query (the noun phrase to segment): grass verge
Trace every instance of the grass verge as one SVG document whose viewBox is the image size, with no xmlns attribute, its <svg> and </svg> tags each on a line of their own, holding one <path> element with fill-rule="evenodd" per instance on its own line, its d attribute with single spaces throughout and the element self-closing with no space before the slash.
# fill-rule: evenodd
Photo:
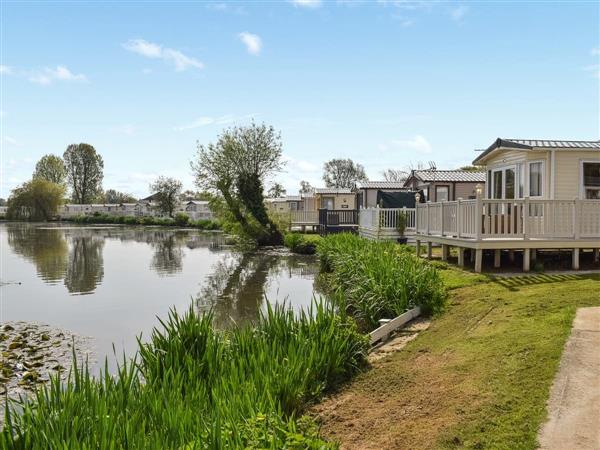
<svg viewBox="0 0 600 450">
<path fill-rule="evenodd" d="M 546 417 L 546 402 L 577 307 L 600 305 L 599 287 L 600 275 L 527 276 L 494 280 L 458 271 L 444 275 L 444 269 L 441 274 L 457 286 L 450 292 L 450 303 L 444 315 L 435 320 L 429 328 L 403 350 L 375 364 L 373 369 L 360 375 L 338 395 L 320 404 L 316 411 L 322 420 L 324 436 L 339 441 L 349 448 L 377 448 L 410 449 L 414 448 L 533 449 L 537 447 L 537 431 Z"/>
</svg>

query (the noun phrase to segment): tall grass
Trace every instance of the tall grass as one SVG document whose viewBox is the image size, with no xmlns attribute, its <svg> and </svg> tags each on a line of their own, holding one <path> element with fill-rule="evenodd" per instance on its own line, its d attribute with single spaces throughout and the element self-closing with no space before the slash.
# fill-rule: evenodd
<svg viewBox="0 0 600 450">
<path fill-rule="evenodd" d="M 342 306 L 358 320 L 362 329 L 371 330 L 378 326 L 378 319 L 395 317 L 412 307 L 419 306 L 427 313 L 435 313 L 443 308 L 446 296 L 444 285 L 436 269 L 426 261 L 416 257 L 412 248 L 388 241 L 384 242 L 371 241 L 348 233 L 329 235 L 320 241 L 317 248 L 327 288 L 336 293 L 335 297 L 341 299 Z"/>
<path fill-rule="evenodd" d="M 357 371 L 365 357 L 368 342 L 357 331 L 354 322 L 336 313 L 331 306 L 319 304 L 295 317 L 292 311 L 283 307 L 269 308 L 254 327 L 247 326 L 223 332 L 213 329 L 211 315 L 199 317 L 191 309 L 182 315 L 171 313 L 160 329 L 154 329 L 149 343 L 140 345 L 138 361 L 123 363 L 114 377 L 106 373 L 95 380 L 87 370 L 74 367 L 65 386 L 55 377 L 47 387 L 41 388 L 33 401 L 22 401 L 17 407 L 22 413 L 7 412 L 6 423 L 0 438 L 1 448 L 156 448 L 209 449 L 226 448 L 268 448 L 275 449 L 334 448 L 319 438 L 315 423 L 302 415 L 305 406 Z"/>
</svg>

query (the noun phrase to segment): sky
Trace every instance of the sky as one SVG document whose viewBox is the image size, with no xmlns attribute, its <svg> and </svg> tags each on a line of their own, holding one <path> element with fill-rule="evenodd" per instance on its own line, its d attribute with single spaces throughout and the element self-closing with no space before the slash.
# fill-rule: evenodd
<svg viewBox="0 0 600 450">
<path fill-rule="evenodd" d="M 296 194 L 302 179 L 321 186 L 322 164 L 331 158 L 350 158 L 364 165 L 370 179 L 379 180 L 384 169 L 402 169 L 432 162 L 440 169 L 452 169 L 471 163 L 477 150 L 488 146 L 497 138 L 597 140 L 600 136 L 600 2 L 486 1 L 333 1 L 317 0 L 230 2 L 56 2 L 0 1 L 0 197 L 6 198 L 14 187 L 30 179 L 37 160 L 46 153 L 61 155 L 69 144 L 84 142 L 93 145 L 104 159 L 104 188 L 125 191 L 140 197 L 148 194 L 148 184 L 159 175 L 176 177 L 188 188 L 194 188 L 190 164 L 198 144 L 213 143 L 224 128 L 256 122 L 272 125 L 281 132 L 286 168 L 267 183 L 281 182 L 290 194 Z"/>
</svg>

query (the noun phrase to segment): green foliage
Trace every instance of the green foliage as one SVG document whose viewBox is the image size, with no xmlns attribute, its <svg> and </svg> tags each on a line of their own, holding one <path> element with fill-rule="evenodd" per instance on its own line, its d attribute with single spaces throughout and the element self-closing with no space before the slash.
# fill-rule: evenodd
<svg viewBox="0 0 600 450">
<path fill-rule="evenodd" d="M 190 218 L 187 213 L 180 212 L 175 215 L 174 221 L 175 219 L 175 224 L 179 226 L 187 226 L 190 222 Z"/>
<path fill-rule="evenodd" d="M 12 191 L 7 203 L 8 204 L 7 217 L 11 219 L 48 220 L 56 215 L 58 208 L 62 202 L 65 192 L 65 186 L 53 183 L 41 178 L 35 178 L 30 181 L 23 184 Z"/>
<path fill-rule="evenodd" d="M 181 194 L 182 184 L 179 180 L 169 177 L 160 176 L 154 182 L 150 184 L 150 189 L 154 195 L 154 200 L 157 202 L 159 211 L 171 217 L 172 217 L 175 209 L 179 201 L 179 198 Z"/>
<path fill-rule="evenodd" d="M 38 391 L 33 402 L 23 399 L 16 407 L 20 414 L 9 411 L 0 438 L 0 447 L 13 449 L 38 448 L 203 448 L 308 449 L 335 448 L 320 440 L 313 420 L 302 416 L 305 406 L 353 375 L 364 362 L 368 344 L 366 338 L 357 332 L 354 322 L 337 314 L 332 306 L 316 303 L 310 311 L 295 315 L 291 310 L 281 307 L 269 308 L 253 327 L 235 328 L 225 333 L 213 328 L 211 315 L 199 316 L 192 308 L 181 316 L 172 311 L 160 329 L 154 329 L 149 344 L 139 344 L 139 361 L 123 363 L 114 377 L 105 372 L 97 379 L 92 378 L 86 368 L 74 367 L 67 382 L 63 384 L 57 377 Z"/>
<path fill-rule="evenodd" d="M 316 248 L 317 244 L 313 241 L 310 241 L 304 237 L 306 236 L 296 232 L 287 233 L 284 237 L 284 245 L 289 248 L 292 252 L 300 254 L 313 254 L 316 252 Z"/>
<path fill-rule="evenodd" d="M 278 198 L 282 197 L 286 195 L 286 189 L 284 188 L 282 184 L 276 182 L 272 184 L 267 193 L 267 196 L 271 198 Z"/>
<path fill-rule="evenodd" d="M 75 204 L 83 204 L 92 203 L 102 192 L 103 169 L 104 165 L 102 157 L 97 153 L 93 146 L 83 143 L 69 145 L 64 153 L 63 158 L 66 169 L 68 184 L 72 192 L 72 199 Z"/>
<path fill-rule="evenodd" d="M 390 241 L 370 241 L 352 234 L 342 233 L 325 237 L 319 241 L 317 248 L 323 270 L 326 274 L 326 283 L 330 289 L 344 299 L 344 306 L 348 312 L 354 315 L 364 329 L 374 329 L 378 324 L 378 320 L 384 318 L 391 319 L 416 306 L 420 306 L 426 313 L 437 313 L 443 308 L 446 297 L 446 291 L 437 270 L 426 261 L 417 257 L 411 247 L 398 245 Z"/>
<path fill-rule="evenodd" d="M 153 217 L 116 216 L 99 213 L 92 215 L 81 215 L 70 218 L 63 218 L 64 221 L 70 221 L 83 224 L 114 224 L 137 225 L 173 226 L 188 226 L 205 230 L 217 230 L 221 229 L 220 223 L 215 220 L 206 220 L 190 221 L 188 216 L 184 214 L 180 217 L 182 222 L 178 222 L 177 219 Z M 188 220 L 183 222 L 184 215 Z"/>
<path fill-rule="evenodd" d="M 404 234 L 406 229 L 407 221 L 407 217 L 406 213 L 402 212 L 398 212 L 396 219 L 396 228 L 401 237 L 404 237 Z"/>
<path fill-rule="evenodd" d="M 61 185 L 64 184 L 67 174 L 65 165 L 62 159 L 58 156 L 50 154 L 45 155 L 37 162 L 33 176 L 33 178 L 40 178 L 53 183 Z"/>
<path fill-rule="evenodd" d="M 134 203 L 138 200 L 130 194 L 114 190 L 115 189 L 109 189 L 105 191 L 102 201 L 102 203 L 114 204 L 129 203 Z"/>
<path fill-rule="evenodd" d="M 225 210 L 221 217 L 228 228 L 234 230 L 242 236 L 253 240 L 259 245 L 281 244 L 283 240 L 282 234 L 268 216 L 264 202 L 264 182 L 267 176 L 282 170 L 282 144 L 280 136 L 273 127 L 253 123 L 246 127 L 233 127 L 224 131 L 215 144 L 211 143 L 205 146 L 199 145 L 195 160 L 191 164 L 198 187 L 221 197 Z"/>
<path fill-rule="evenodd" d="M 350 159 L 333 159 L 324 163 L 323 172 L 323 180 L 328 188 L 353 188 L 359 182 L 368 180 L 364 167 Z"/>
</svg>

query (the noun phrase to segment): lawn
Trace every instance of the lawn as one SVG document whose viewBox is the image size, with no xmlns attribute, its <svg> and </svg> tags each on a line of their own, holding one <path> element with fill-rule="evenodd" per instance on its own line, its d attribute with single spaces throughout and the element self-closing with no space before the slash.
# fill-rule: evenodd
<svg viewBox="0 0 600 450">
<path fill-rule="evenodd" d="M 442 276 L 452 288 L 447 311 L 432 322 L 431 326 L 404 349 L 377 363 L 368 371 L 361 374 L 342 391 L 315 408 L 322 422 L 322 432 L 326 438 L 339 441 L 346 448 L 416 448 L 533 449 L 537 447 L 537 432 L 546 417 L 545 405 L 577 307 L 600 305 L 600 275 L 539 275 L 497 280 L 452 269 L 442 270 Z"/>
</svg>

